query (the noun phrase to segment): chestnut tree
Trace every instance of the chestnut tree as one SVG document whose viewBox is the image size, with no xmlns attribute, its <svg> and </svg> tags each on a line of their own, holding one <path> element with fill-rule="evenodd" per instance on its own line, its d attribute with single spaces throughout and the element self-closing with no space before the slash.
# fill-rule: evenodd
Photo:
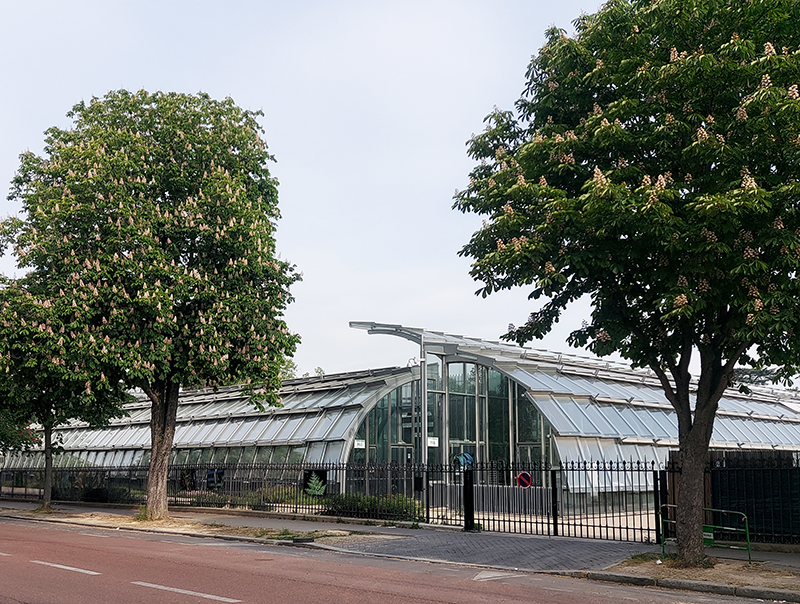
<svg viewBox="0 0 800 604">
<path fill-rule="evenodd" d="M 180 388 L 245 383 L 256 406 L 277 404 L 282 359 L 293 354 L 299 338 L 288 330 L 282 315 L 291 298 L 288 287 L 299 278 L 292 265 L 276 257 L 275 224 L 279 216 L 276 183 L 265 165 L 271 160 L 257 118 L 261 113 L 241 109 L 229 98 L 217 101 L 206 95 L 119 90 L 72 107 L 70 127 L 48 129 L 43 156 L 24 152 L 9 198 L 22 203 L 23 217 L 7 220 L 7 229 L 20 265 L 42 281 L 50 294 L 71 308 L 72 334 L 86 339 L 102 363 L 119 368 L 127 386 L 140 388 L 151 400 L 151 455 L 147 500 L 147 514 L 155 520 L 167 516 L 167 472 L 174 437 Z"/>
<path fill-rule="evenodd" d="M 484 284 L 479 294 L 528 285 L 531 299 L 543 300 L 521 325 L 510 328 L 505 338 L 522 343 L 545 336 L 570 303 L 584 296 L 591 298 L 592 314 L 572 331 L 568 341 L 602 356 L 617 352 L 636 366 L 653 370 L 678 417 L 681 469 L 677 532 L 679 553 L 690 564 L 702 558 L 703 477 L 718 401 L 734 380 L 736 364 L 777 368 L 786 379 L 798 372 L 800 320 L 800 140 L 800 4 L 790 0 L 610 0 L 596 14 L 578 17 L 574 36 L 552 27 L 543 46 L 530 62 L 525 90 L 513 111 L 495 110 L 487 119 L 487 128 L 468 143 L 469 153 L 477 162 L 466 190 L 456 194 L 456 208 L 485 216 L 484 225 L 460 252 L 474 260 L 471 274 Z M 690 380 L 691 357 L 700 358 L 697 382 Z"/>
</svg>

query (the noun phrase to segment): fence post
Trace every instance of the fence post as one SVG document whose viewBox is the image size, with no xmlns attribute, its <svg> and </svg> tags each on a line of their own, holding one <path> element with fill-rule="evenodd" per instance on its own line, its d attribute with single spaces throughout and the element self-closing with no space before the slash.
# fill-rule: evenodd
<svg viewBox="0 0 800 604">
<path fill-rule="evenodd" d="M 557 477 L 558 470 L 554 469 L 551 469 L 551 505 L 552 523 L 553 535 L 557 537 L 559 533 L 558 526 L 558 500 Z"/>
<path fill-rule="evenodd" d="M 653 494 L 654 498 L 654 506 L 655 528 L 656 543 L 661 543 L 661 529 L 660 506 L 660 501 L 661 499 L 659 489 L 659 474 L 658 470 L 653 470 L 653 480 L 654 490 Z"/>
<path fill-rule="evenodd" d="M 471 468 L 464 469 L 463 476 L 464 479 L 463 484 L 464 520 L 464 531 L 471 532 L 475 530 L 474 513 L 474 470 Z"/>
<path fill-rule="evenodd" d="M 426 463 L 423 467 L 424 485 L 424 493 L 426 513 L 426 523 L 431 523 L 431 500 L 430 477 L 430 468 Z"/>
</svg>

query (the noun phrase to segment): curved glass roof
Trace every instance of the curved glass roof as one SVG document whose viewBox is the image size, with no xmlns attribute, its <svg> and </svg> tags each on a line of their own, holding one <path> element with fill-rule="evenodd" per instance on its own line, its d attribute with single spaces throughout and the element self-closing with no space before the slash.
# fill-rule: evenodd
<svg viewBox="0 0 800 604">
<path fill-rule="evenodd" d="M 198 447 L 277 446 L 309 445 L 306 461 L 340 462 L 346 460 L 354 435 L 365 414 L 378 400 L 397 387 L 419 377 L 419 368 L 414 367 L 373 370 L 285 381 L 280 393 L 282 406 L 259 411 L 250 402 L 239 386 L 225 387 L 214 391 L 210 389 L 182 392 L 179 405 L 174 447 L 178 449 Z M 91 429 L 85 424 L 75 422 L 58 430 L 62 437 L 62 446 L 66 451 L 81 450 L 145 449 L 150 447 L 150 402 L 141 394 L 137 401 L 126 406 L 129 416 L 111 422 L 107 428 Z"/>
<path fill-rule="evenodd" d="M 528 400 L 539 409 L 549 423 L 561 459 L 665 459 L 668 450 L 677 448 L 677 417 L 653 374 L 645 371 L 634 371 L 622 363 L 519 347 L 510 344 L 381 323 L 351 323 L 352 327 L 364 329 L 370 333 L 399 336 L 417 343 L 425 354 L 439 355 L 447 362 L 477 363 L 496 369 L 522 387 Z M 308 461 L 343 462 L 348 459 L 358 427 L 379 400 L 398 387 L 419 378 L 419 367 L 372 370 L 285 381 L 280 393 L 283 407 L 257 411 L 238 386 L 181 392 L 175 441 L 175 449 L 257 447 L 275 450 L 272 461 L 298 458 Z M 753 387 L 749 396 L 730 389 L 720 401 L 711 447 L 800 450 L 800 398 L 794 391 Z M 77 422 L 59 429 L 65 451 L 100 451 L 141 450 L 150 448 L 150 404 L 142 394 L 137 401 L 126 406 L 130 416 L 113 421 L 105 429 L 91 429 Z"/>
<path fill-rule="evenodd" d="M 651 371 L 635 371 L 622 363 L 521 347 L 502 342 L 494 342 L 390 324 L 355 322 L 350 327 L 365 329 L 370 333 L 399 336 L 419 344 L 427 354 L 443 355 L 448 361 L 470 361 L 493 367 L 524 387 L 528 397 L 544 415 L 552 427 L 563 459 L 591 459 L 605 451 L 602 459 L 655 459 L 653 452 L 660 448 L 658 458 L 666 457 L 665 447 L 677 448 L 677 415 Z M 754 388 L 748 396 L 730 388 L 720 401 L 711 443 L 712 448 L 800 449 L 800 399 L 797 392 L 776 388 Z M 599 444 L 604 439 L 613 439 L 613 443 Z"/>
</svg>

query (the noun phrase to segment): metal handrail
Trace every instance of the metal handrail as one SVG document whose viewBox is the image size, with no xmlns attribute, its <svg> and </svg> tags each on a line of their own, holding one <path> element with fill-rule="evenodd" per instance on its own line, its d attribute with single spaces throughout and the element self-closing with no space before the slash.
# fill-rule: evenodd
<svg viewBox="0 0 800 604">
<path fill-rule="evenodd" d="M 707 546 L 711 547 L 722 547 L 732 549 L 746 549 L 748 554 L 748 563 L 752 563 L 750 538 L 749 529 L 749 522 L 747 516 L 742 512 L 731 510 L 726 510 L 711 508 L 703 508 L 704 512 L 713 512 L 734 515 L 738 517 L 744 524 L 744 528 L 709 524 L 703 523 L 703 528 L 718 529 L 730 532 L 744 533 L 746 541 L 746 547 L 734 545 L 719 545 L 713 542 Z M 677 509 L 678 506 L 674 504 L 662 504 L 659 508 L 659 512 L 661 520 L 661 543 L 662 555 L 665 555 L 666 538 L 666 526 L 668 523 L 677 524 L 676 520 L 669 519 L 668 514 L 663 513 L 664 508 L 673 508 Z M 713 531 L 712 533 L 712 542 L 713 540 Z"/>
</svg>

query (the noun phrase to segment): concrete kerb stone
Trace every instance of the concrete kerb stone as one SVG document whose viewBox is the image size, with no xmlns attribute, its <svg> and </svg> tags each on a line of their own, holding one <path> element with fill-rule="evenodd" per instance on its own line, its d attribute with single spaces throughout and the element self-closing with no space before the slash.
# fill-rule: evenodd
<svg viewBox="0 0 800 604">
<path fill-rule="evenodd" d="M 671 578 L 655 579 L 647 577 L 606 572 L 596 572 L 590 571 L 585 573 L 585 578 L 592 580 L 642 586 L 706 593 L 755 599 L 794 602 L 800 602 L 800 593 L 789 590 L 752 586 L 743 586 L 737 587 L 732 585 L 693 580 Z M 563 573 L 557 573 L 562 575 L 579 576 L 579 574 Z"/>
<path fill-rule="evenodd" d="M 663 588 L 690 591 L 732 596 L 737 595 L 735 586 L 727 584 L 722 584 L 696 580 L 692 580 L 673 578 L 664 578 L 656 580 L 656 585 Z"/>
<path fill-rule="evenodd" d="M 800 602 L 800 593 L 788 590 L 768 588 L 752 586 L 735 587 L 735 595 L 739 597 L 744 597 L 762 600 L 772 600 L 794 602 Z"/>
<path fill-rule="evenodd" d="M 618 583 L 641 586 L 655 586 L 656 582 L 655 579 L 649 577 L 634 575 L 629 575 L 600 571 L 588 571 L 586 574 L 586 578 L 592 580 Z"/>
</svg>

